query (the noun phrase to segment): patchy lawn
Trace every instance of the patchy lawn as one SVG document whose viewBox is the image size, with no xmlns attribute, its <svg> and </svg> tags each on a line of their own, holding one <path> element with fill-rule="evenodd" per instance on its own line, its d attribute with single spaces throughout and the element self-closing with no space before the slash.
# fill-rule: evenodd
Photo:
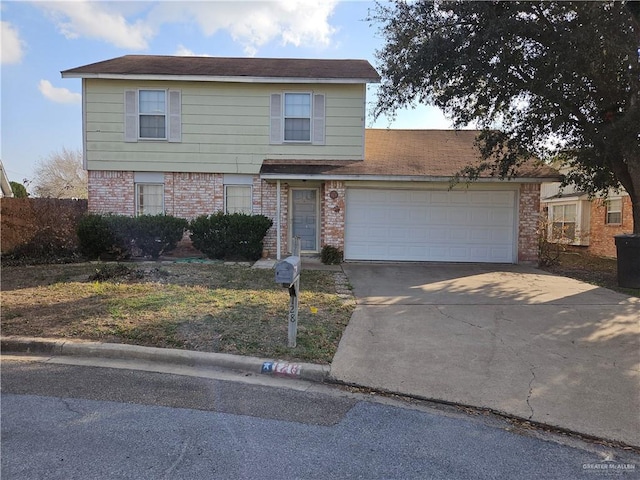
<svg viewBox="0 0 640 480">
<path fill-rule="evenodd" d="M 294 350 L 287 347 L 287 318 L 289 299 L 288 291 L 274 283 L 274 270 L 253 269 L 245 265 L 227 265 L 220 263 L 96 263 L 2 267 L 2 335 L 60 337 L 235 354 L 320 363 L 330 363 L 355 305 L 352 296 L 337 293 L 336 284 L 342 272 L 305 270 L 302 275 L 297 346 Z"/>
<path fill-rule="evenodd" d="M 640 289 L 632 289 L 622 288 L 618 286 L 617 277 L 617 259 L 593 256 L 583 252 L 577 251 L 566 251 L 559 254 L 558 263 L 555 265 L 540 267 L 544 270 L 556 274 L 574 278 L 595 285 L 607 288 L 633 296 L 640 297 Z"/>
</svg>

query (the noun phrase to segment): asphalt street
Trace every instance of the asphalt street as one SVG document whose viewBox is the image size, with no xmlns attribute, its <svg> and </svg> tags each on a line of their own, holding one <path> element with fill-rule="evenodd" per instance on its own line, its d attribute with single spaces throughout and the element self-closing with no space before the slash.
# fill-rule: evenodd
<svg viewBox="0 0 640 480">
<path fill-rule="evenodd" d="M 484 479 L 595 478 L 604 473 L 636 478 L 640 460 L 634 453 L 599 445 L 563 443 L 556 438 L 513 432 L 508 423 L 389 400 L 382 401 L 328 387 L 300 388 L 258 383 L 120 369 L 46 363 L 2 358 L 2 479 L 334 479 L 351 478 L 374 479 Z"/>
</svg>

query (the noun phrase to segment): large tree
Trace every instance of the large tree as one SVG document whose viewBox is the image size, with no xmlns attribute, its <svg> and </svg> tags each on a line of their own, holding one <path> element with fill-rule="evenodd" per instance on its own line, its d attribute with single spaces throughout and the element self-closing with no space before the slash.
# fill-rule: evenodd
<svg viewBox="0 0 640 480">
<path fill-rule="evenodd" d="M 559 157 L 572 168 L 563 181 L 591 194 L 597 194 L 622 185 L 629 194 L 633 205 L 634 233 L 640 235 L 640 10 L 637 2 L 609 1 L 605 2 L 423 1 L 413 2 L 396 1 L 390 4 L 378 4 L 370 19 L 379 24 L 385 43 L 377 53 L 382 80 L 374 115 L 392 115 L 400 108 L 422 103 L 437 105 L 453 120 L 456 127 L 474 124 L 483 130 L 478 142 L 484 163 L 462 172 L 473 177 L 487 170 L 504 177 L 513 175 L 522 161 L 532 155 L 544 160 Z"/>
<path fill-rule="evenodd" d="M 38 163 L 34 173 L 33 190 L 36 196 L 42 197 L 63 198 L 81 198 L 86 199 L 88 195 L 87 178 L 87 173 L 82 164 L 82 153 L 78 150 L 69 150 L 63 147 L 62 150 L 53 152 L 45 159 Z"/>
</svg>

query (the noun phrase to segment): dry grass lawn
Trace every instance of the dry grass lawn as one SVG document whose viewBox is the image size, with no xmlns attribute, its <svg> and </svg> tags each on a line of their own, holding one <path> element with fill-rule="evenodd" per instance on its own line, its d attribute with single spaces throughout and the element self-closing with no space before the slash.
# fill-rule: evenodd
<svg viewBox="0 0 640 480">
<path fill-rule="evenodd" d="M 47 337 L 62 337 L 214 352 L 221 352 L 329 364 L 354 307 L 353 297 L 336 293 L 337 272 L 305 270 L 302 275 L 297 348 L 287 348 L 287 318 L 289 298 L 288 291 L 275 283 L 273 270 L 252 269 L 245 265 L 227 265 L 220 263 L 186 263 L 148 262 L 119 264 L 90 263 L 57 265 L 2 267 L 2 334 Z"/>
</svg>

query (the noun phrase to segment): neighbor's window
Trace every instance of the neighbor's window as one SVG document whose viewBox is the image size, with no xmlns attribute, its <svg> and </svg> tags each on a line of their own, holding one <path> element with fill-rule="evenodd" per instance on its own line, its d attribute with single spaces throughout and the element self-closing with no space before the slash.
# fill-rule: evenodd
<svg viewBox="0 0 640 480">
<path fill-rule="evenodd" d="M 553 240 L 567 240 L 574 241 L 576 234 L 576 204 L 568 204 L 564 205 L 556 205 L 552 206 L 552 224 L 551 226 L 552 230 L 551 234 Z"/>
<path fill-rule="evenodd" d="M 139 137 L 142 139 L 146 138 L 151 139 L 166 139 L 166 92 L 163 90 L 139 90 Z"/>
<path fill-rule="evenodd" d="M 285 93 L 284 100 L 284 140 L 292 142 L 311 142 L 311 93 Z"/>
<path fill-rule="evenodd" d="M 225 210 L 228 214 L 239 213 L 251 214 L 252 210 L 251 185 L 225 185 Z"/>
<path fill-rule="evenodd" d="M 160 184 L 136 184 L 136 215 L 156 215 L 164 213 L 164 185 Z"/>
<path fill-rule="evenodd" d="M 610 199 L 605 202 L 606 208 L 606 224 L 622 224 L 622 199 Z"/>
</svg>

